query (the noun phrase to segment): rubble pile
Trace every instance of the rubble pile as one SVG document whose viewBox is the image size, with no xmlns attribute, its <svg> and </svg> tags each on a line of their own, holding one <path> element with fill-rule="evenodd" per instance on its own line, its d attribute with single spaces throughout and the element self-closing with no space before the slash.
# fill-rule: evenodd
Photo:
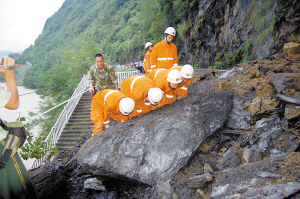
<svg viewBox="0 0 300 199">
<path fill-rule="evenodd" d="M 197 77 L 189 89 L 189 95 L 183 99 L 123 123 L 115 123 L 105 130 L 103 134 L 91 137 L 91 132 L 86 133 L 74 149 L 63 151 L 50 162 L 30 172 L 37 194 L 41 198 L 223 198 L 300 198 L 300 63 L 299 44 L 293 43 L 284 47 L 283 52 L 274 55 L 264 60 L 258 60 L 240 64 L 217 78 L 215 77 L 204 81 Z"/>
</svg>

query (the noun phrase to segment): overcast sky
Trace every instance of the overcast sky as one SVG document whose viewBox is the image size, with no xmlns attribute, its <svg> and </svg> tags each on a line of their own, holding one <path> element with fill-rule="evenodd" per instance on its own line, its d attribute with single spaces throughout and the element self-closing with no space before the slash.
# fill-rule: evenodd
<svg viewBox="0 0 300 199">
<path fill-rule="evenodd" d="M 54 14 L 63 4 L 64 0 L 0 0 L 0 51 L 9 50 L 7 51 L 15 52 L 22 51 L 29 47 L 36 39 L 42 31 L 46 20 Z"/>
</svg>

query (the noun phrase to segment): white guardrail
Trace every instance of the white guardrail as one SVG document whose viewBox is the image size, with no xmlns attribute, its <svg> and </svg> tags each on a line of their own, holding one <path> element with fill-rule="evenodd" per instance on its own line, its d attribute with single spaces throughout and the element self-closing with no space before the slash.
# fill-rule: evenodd
<svg viewBox="0 0 300 199">
<path fill-rule="evenodd" d="M 121 84 L 123 81 L 125 79 L 134 75 L 140 75 L 140 71 L 139 70 L 135 70 L 133 71 L 117 72 L 116 73 L 116 74 L 118 78 L 118 84 L 119 88 L 121 88 Z"/>
<path fill-rule="evenodd" d="M 56 122 L 49 133 L 47 137 L 44 141 L 46 144 L 46 149 L 49 149 L 55 146 L 64 128 L 73 112 L 81 97 L 84 92 L 89 87 L 88 76 L 89 75 L 84 75 L 74 92 L 70 99 L 63 109 Z M 118 78 L 118 83 L 119 89 L 121 86 L 121 82 L 122 84 L 123 80 L 131 76 L 140 74 L 140 71 L 136 70 L 135 71 L 117 72 L 116 73 L 116 74 Z M 45 155 L 39 159 L 35 159 L 31 167 L 31 169 L 32 169 L 36 168 L 45 163 L 49 154 Z"/>
</svg>

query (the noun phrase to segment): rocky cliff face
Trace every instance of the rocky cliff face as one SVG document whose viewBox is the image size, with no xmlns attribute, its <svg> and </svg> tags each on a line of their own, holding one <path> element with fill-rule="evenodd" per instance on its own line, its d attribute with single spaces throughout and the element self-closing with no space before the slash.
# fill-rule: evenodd
<svg viewBox="0 0 300 199">
<path fill-rule="evenodd" d="M 227 1 L 209 0 L 200 0 L 198 10 L 193 11 L 193 21 L 184 21 L 180 27 L 181 31 L 185 36 L 181 38 L 181 42 L 180 49 L 185 57 L 185 62 L 203 68 L 211 67 L 216 68 L 230 68 L 239 63 L 257 59 L 262 59 L 281 51 L 284 43 L 292 41 L 300 43 L 300 1 L 266 0 L 231 0 Z"/>
<path fill-rule="evenodd" d="M 40 198 L 273 198 L 300 198 L 300 192 L 300 94 L 300 55 L 294 53 L 300 51 L 300 44 L 294 43 L 286 47 L 283 53 L 276 54 L 268 59 L 241 64 L 221 76 L 197 77 L 189 89 L 189 96 L 183 99 L 170 104 L 124 123 L 115 123 L 105 130 L 103 134 L 91 137 L 91 132 L 87 133 L 73 150 L 63 151 L 50 162 L 30 172 L 33 183 Z"/>
</svg>

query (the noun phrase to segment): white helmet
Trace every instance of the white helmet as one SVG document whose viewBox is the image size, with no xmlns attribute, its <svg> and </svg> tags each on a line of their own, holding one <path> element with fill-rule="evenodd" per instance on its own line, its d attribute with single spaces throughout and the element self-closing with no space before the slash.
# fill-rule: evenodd
<svg viewBox="0 0 300 199">
<path fill-rule="evenodd" d="M 187 79 L 191 79 L 193 77 L 194 69 L 190 64 L 187 64 L 183 66 L 180 72 L 183 77 Z"/>
<path fill-rule="evenodd" d="M 163 97 L 163 92 L 160 88 L 154 87 L 153 87 L 149 89 L 148 92 L 148 98 L 151 104 L 153 105 L 157 105 L 157 103 L 161 101 Z"/>
<path fill-rule="evenodd" d="M 169 34 L 173 36 L 177 35 L 176 34 L 176 32 L 175 28 L 172 27 L 168 27 L 165 31 L 164 33 Z"/>
<path fill-rule="evenodd" d="M 150 42 L 147 42 L 145 45 L 146 50 L 149 46 L 153 45 L 152 46 L 154 45 Z"/>
<path fill-rule="evenodd" d="M 182 76 L 180 72 L 178 70 L 174 69 L 172 70 L 170 70 L 167 77 L 167 81 L 171 83 L 181 83 L 182 81 Z"/>
<path fill-rule="evenodd" d="M 120 112 L 124 115 L 128 115 L 134 110 L 135 104 L 134 100 L 130 98 L 129 98 L 125 97 L 127 98 L 122 98 L 119 103 L 119 108 Z"/>
</svg>

